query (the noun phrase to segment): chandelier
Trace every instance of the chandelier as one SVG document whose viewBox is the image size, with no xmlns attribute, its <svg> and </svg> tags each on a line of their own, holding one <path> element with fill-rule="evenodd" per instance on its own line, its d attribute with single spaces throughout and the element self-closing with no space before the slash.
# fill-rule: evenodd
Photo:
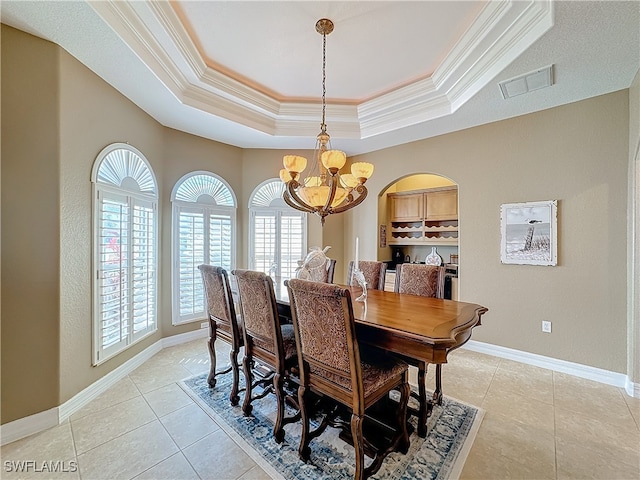
<svg viewBox="0 0 640 480">
<path fill-rule="evenodd" d="M 322 116 L 320 132 L 317 136 L 311 169 L 303 180 L 300 176 L 307 166 L 307 158 L 295 155 L 286 155 L 283 159 L 284 168 L 280 172 L 280 178 L 286 185 L 282 200 L 295 209 L 320 216 L 323 226 L 326 215 L 344 212 L 362 203 L 366 197 L 368 192 L 364 184 L 373 172 L 373 165 L 364 161 L 351 164 L 351 173 L 340 173 L 346 162 L 345 152 L 331 149 L 330 136 L 326 131 L 325 116 L 326 104 L 325 100 L 326 90 L 326 38 L 334 29 L 334 23 L 328 19 L 319 19 L 316 24 L 316 31 L 323 36 L 322 91 Z"/>
</svg>

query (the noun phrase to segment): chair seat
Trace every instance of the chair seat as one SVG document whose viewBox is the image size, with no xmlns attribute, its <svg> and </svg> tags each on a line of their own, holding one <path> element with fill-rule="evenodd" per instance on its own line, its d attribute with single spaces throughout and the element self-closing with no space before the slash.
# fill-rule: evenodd
<svg viewBox="0 0 640 480">
<path fill-rule="evenodd" d="M 390 356 L 375 349 L 360 347 L 362 376 L 364 391 L 364 395 L 367 396 L 382 386 L 408 369 L 407 363 L 399 359 Z M 351 376 L 343 376 L 314 365 L 311 369 L 312 372 L 323 376 L 330 379 L 345 390 L 351 391 Z"/>
</svg>

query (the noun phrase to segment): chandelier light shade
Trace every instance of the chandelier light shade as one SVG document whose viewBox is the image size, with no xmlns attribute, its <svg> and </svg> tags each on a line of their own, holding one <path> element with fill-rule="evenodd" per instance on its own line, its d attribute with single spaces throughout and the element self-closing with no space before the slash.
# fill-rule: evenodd
<svg viewBox="0 0 640 480">
<path fill-rule="evenodd" d="M 364 162 L 358 162 L 351 165 L 351 173 L 340 173 L 347 160 L 345 152 L 331 149 L 330 136 L 327 132 L 325 121 L 326 101 L 326 38 L 334 29 L 334 23 L 328 19 L 320 19 L 316 24 L 316 31 L 323 36 L 322 91 L 322 116 L 319 133 L 317 137 L 310 170 L 304 179 L 300 174 L 307 168 L 307 158 L 295 155 L 286 155 L 283 159 L 283 168 L 280 172 L 279 177 L 286 185 L 283 195 L 283 200 L 294 209 L 318 215 L 323 225 L 327 215 L 344 212 L 362 203 L 368 194 L 367 188 L 363 185 L 373 173 L 374 165 Z"/>
</svg>

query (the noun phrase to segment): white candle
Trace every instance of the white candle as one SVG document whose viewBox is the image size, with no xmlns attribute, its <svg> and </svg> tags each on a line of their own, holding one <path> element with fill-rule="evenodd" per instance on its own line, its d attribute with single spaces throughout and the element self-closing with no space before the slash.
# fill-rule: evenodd
<svg viewBox="0 0 640 480">
<path fill-rule="evenodd" d="M 359 270 L 359 239 L 360 238 L 356 237 L 355 256 L 355 269 L 358 270 Z"/>
</svg>

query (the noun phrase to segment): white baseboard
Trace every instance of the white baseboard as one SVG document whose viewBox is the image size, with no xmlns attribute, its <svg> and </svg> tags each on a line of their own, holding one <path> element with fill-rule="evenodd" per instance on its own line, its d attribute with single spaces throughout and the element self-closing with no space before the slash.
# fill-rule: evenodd
<svg viewBox="0 0 640 480">
<path fill-rule="evenodd" d="M 4 445 L 60 424 L 119 381 L 163 349 L 208 336 L 208 329 L 201 329 L 164 338 L 156 342 L 135 356 L 95 382 L 58 407 L 10 422 L 0 427 L 0 445 Z"/>
<path fill-rule="evenodd" d="M 0 433 L 1 445 L 4 445 L 55 426 L 59 425 L 58 412 L 58 407 L 24 417 L 0 426 Z"/>
<path fill-rule="evenodd" d="M 636 397 L 640 397 L 640 385 L 632 383 L 626 375 L 597 368 L 553 358 L 476 341 L 470 339 L 462 348 L 539 367 L 614 386 L 624 388 L 630 396 Z M 635 396 L 631 394 L 630 391 L 635 392 Z"/>
</svg>

